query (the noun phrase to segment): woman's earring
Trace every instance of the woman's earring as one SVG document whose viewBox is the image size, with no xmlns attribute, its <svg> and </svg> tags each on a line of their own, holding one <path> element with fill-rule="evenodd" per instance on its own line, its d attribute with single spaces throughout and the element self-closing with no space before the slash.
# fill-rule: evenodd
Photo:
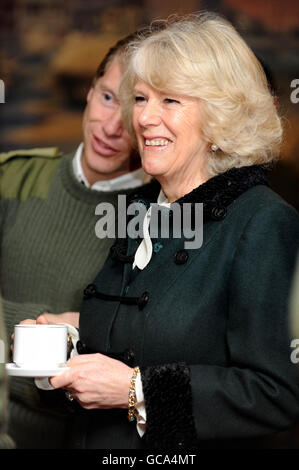
<svg viewBox="0 0 299 470">
<path fill-rule="evenodd" d="M 211 150 L 214 152 L 216 152 L 218 150 L 218 146 L 216 144 L 212 144 L 211 146 Z"/>
</svg>

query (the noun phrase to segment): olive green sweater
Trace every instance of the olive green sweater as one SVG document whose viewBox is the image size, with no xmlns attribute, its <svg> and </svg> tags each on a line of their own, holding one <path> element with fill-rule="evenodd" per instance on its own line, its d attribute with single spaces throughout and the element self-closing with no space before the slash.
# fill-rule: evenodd
<svg viewBox="0 0 299 470">
<path fill-rule="evenodd" d="M 0 222 L 1 244 L 1 286 L 6 327 L 8 335 L 12 333 L 14 325 L 26 318 L 35 318 L 43 312 L 60 313 L 66 311 L 79 311 L 84 287 L 93 280 L 103 264 L 113 240 L 108 238 L 100 239 L 95 235 L 95 225 L 100 216 L 95 216 L 95 207 L 101 202 L 108 202 L 116 205 L 118 192 L 100 192 L 89 189 L 79 183 L 74 176 L 72 168 L 72 155 L 64 157 L 55 148 L 13 152 L 6 154 L 0 154 Z M 66 419 L 45 408 L 39 392 L 33 384 L 33 379 L 11 378 L 10 383 L 11 396 L 10 407 L 10 434 L 16 442 L 18 447 L 42 448 L 63 446 L 65 431 Z"/>
</svg>

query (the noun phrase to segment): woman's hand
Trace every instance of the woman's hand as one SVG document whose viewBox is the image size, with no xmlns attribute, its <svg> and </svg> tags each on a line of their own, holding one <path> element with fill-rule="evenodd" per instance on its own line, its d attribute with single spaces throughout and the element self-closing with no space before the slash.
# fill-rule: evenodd
<svg viewBox="0 0 299 470">
<path fill-rule="evenodd" d="M 51 385 L 55 388 L 63 388 L 72 392 L 73 396 L 83 408 L 88 409 L 128 408 L 128 397 L 131 378 L 134 370 L 121 362 L 101 354 L 89 354 L 87 355 L 79 355 L 72 358 L 67 364 L 66 370 L 60 375 L 50 379 Z"/>
<path fill-rule="evenodd" d="M 56 314 L 45 312 L 39 316 L 36 320 L 36 324 L 53 324 L 66 323 L 71 325 L 75 327 L 75 328 L 79 328 L 79 312 L 65 312 L 60 314 Z"/>
<path fill-rule="evenodd" d="M 37 320 L 31 319 L 27 319 L 20 322 L 20 324 L 55 324 L 66 323 L 71 325 L 75 327 L 75 328 L 79 328 L 79 312 L 65 312 L 60 314 L 56 314 L 45 312 L 35 319 Z"/>
</svg>

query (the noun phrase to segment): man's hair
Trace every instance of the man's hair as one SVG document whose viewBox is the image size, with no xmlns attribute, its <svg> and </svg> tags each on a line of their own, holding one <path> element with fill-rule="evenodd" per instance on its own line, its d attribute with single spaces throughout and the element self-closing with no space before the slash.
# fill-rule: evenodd
<svg viewBox="0 0 299 470">
<path fill-rule="evenodd" d="M 145 26 L 139 29 L 116 42 L 108 51 L 103 59 L 99 65 L 97 69 L 94 77 L 93 82 L 94 83 L 105 74 L 108 68 L 116 57 L 120 62 L 121 67 L 124 68 L 127 64 L 128 60 L 127 56 L 128 52 L 128 45 L 133 42 L 138 42 L 142 37 L 142 39 L 148 36 L 151 31 L 149 27 Z"/>
</svg>

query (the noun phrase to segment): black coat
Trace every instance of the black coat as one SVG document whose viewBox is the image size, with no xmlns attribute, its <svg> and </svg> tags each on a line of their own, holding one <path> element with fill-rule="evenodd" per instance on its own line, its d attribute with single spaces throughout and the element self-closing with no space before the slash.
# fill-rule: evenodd
<svg viewBox="0 0 299 470">
<path fill-rule="evenodd" d="M 152 240 L 156 250 L 148 266 L 142 271 L 132 268 L 132 258 L 141 240 L 130 239 L 117 241 L 92 287 L 86 290 L 80 318 L 81 353 L 100 351 L 118 358 L 132 365 L 140 365 L 147 413 L 147 430 L 143 440 L 138 437 L 135 424 L 127 423 L 126 410 L 83 411 L 78 414 L 71 445 L 92 448 L 165 448 L 178 449 L 200 447 L 245 447 L 274 446 L 276 432 L 290 428 L 299 417 L 299 379 L 297 367 L 291 362 L 291 335 L 288 329 L 288 299 L 298 246 L 299 232 L 299 220 L 297 212 L 266 186 L 265 170 L 261 165 L 234 169 L 212 178 L 177 202 L 204 202 L 203 245 L 198 249 L 184 249 L 184 238 Z M 160 187 L 155 181 L 140 190 L 131 197 L 142 203 L 156 202 Z"/>
</svg>

